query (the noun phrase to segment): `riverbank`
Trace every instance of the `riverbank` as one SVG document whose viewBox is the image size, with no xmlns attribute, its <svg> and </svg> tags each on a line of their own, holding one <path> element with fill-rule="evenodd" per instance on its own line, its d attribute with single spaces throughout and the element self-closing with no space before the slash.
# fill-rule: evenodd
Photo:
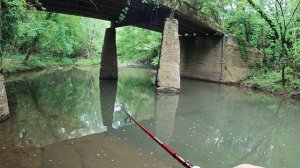
<svg viewBox="0 0 300 168">
<path fill-rule="evenodd" d="M 39 56 L 33 55 L 30 60 L 26 63 L 24 63 L 25 55 L 23 54 L 5 54 L 3 58 L 3 66 L 4 74 L 8 75 L 9 74 L 13 74 L 26 72 L 42 70 L 50 67 L 71 66 L 84 66 L 99 65 L 100 63 L 100 57 L 96 58 L 97 57 L 87 58 L 64 58 L 45 56 Z"/>
<path fill-rule="evenodd" d="M 249 76 L 248 79 L 240 83 L 239 82 L 239 86 L 244 88 L 249 89 L 271 95 L 291 98 L 295 99 L 300 100 L 300 79 L 293 76 L 291 71 L 287 70 L 286 79 L 287 79 L 286 86 L 282 86 L 281 81 L 281 72 L 261 71 L 252 71 Z M 85 66 L 100 65 L 100 57 L 95 58 L 64 58 L 45 56 L 32 56 L 30 61 L 26 64 L 22 63 L 26 55 L 18 54 L 16 55 L 5 55 L 3 60 L 4 62 L 3 66 L 5 75 L 8 75 L 29 72 L 30 71 L 37 71 L 45 69 L 50 67 L 73 66 Z M 134 64 L 120 63 L 120 67 L 129 66 L 141 66 L 138 64 Z"/>
<path fill-rule="evenodd" d="M 240 83 L 240 86 L 249 89 L 267 94 L 277 96 L 286 97 L 295 99 L 300 100 L 300 81 L 299 77 L 295 77 L 292 75 L 292 71 L 288 70 L 287 69 L 286 76 L 286 85 L 284 86 L 282 85 L 281 72 L 269 71 L 252 71 L 249 76 L 248 79 Z"/>
</svg>

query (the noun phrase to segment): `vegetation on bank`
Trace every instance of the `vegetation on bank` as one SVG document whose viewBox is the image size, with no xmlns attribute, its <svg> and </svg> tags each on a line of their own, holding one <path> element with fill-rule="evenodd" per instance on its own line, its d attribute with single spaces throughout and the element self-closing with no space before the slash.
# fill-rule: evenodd
<svg viewBox="0 0 300 168">
<path fill-rule="evenodd" d="M 251 74 L 245 84 L 261 90 L 267 90 L 274 93 L 290 93 L 299 92 L 300 88 L 299 80 L 300 72 L 300 0 L 290 0 L 286 1 L 280 0 L 243 0 L 239 1 L 229 0 L 178 0 L 173 3 L 188 3 L 197 10 L 205 13 L 223 26 L 226 33 L 235 35 L 240 45 L 240 50 L 245 60 L 248 60 L 247 50 L 247 46 L 258 48 L 263 54 L 263 63 L 258 64 L 258 66 L 251 66 Z M 1 39 L 0 58 L 3 54 L 4 62 L 3 67 L 5 72 L 12 72 L 29 69 L 42 68 L 52 65 L 78 65 L 99 63 L 105 29 L 109 26 L 108 22 L 85 18 L 45 12 L 38 12 L 33 7 L 38 1 L 12 0 L 1 0 Z M 128 63 L 143 63 L 157 65 L 161 39 L 161 34 L 131 27 L 124 28 L 118 28 L 117 41 L 118 53 L 118 57 L 120 61 Z M 126 10 L 122 15 L 123 20 L 126 16 Z"/>
<path fill-rule="evenodd" d="M 300 78 L 296 78 L 293 76 L 292 69 L 288 68 L 287 68 L 285 73 L 286 75 L 286 84 L 284 87 L 282 84 L 282 72 L 280 71 L 278 72 L 274 71 L 256 70 L 251 72 L 248 79 L 241 84 L 245 86 L 253 89 L 277 95 L 290 96 L 296 95 L 297 93 L 300 89 Z"/>
<path fill-rule="evenodd" d="M 63 66 L 84 66 L 99 65 L 100 63 L 100 56 L 88 58 L 71 58 L 63 57 L 65 58 L 54 57 L 50 57 L 47 55 L 42 56 L 38 55 L 33 55 L 28 63 L 24 64 L 24 60 L 26 56 L 25 54 L 20 54 L 4 53 L 3 58 L 3 72 L 6 74 L 10 74 L 23 72 L 39 70 L 45 69 L 50 67 Z"/>
<path fill-rule="evenodd" d="M 101 21 L 93 19 L 60 14 L 37 11 L 33 6 L 38 5 L 38 1 L 12 0 L 3 0 L 0 7 L 1 27 L 1 45 L 0 52 L 3 63 L 3 73 L 10 73 L 41 69 L 51 66 L 74 65 L 99 64 L 105 28 L 109 26 L 108 22 Z"/>
<path fill-rule="evenodd" d="M 11 73 L 41 69 L 51 66 L 74 65 L 91 65 L 100 63 L 100 58 L 104 37 L 105 29 L 110 26 L 109 22 L 88 18 L 52 13 L 38 11 L 32 6 L 39 5 L 35 0 L 30 2 L 23 0 L 2 0 L 1 5 L 1 45 L 2 49 L 1 56 L 3 59 L 3 69 L 4 73 Z M 149 64 L 157 62 L 157 58 L 159 51 L 161 34 L 158 33 L 126 26 L 125 28 L 118 28 L 117 43 L 118 46 L 119 60 L 126 63 L 142 63 Z"/>
</svg>

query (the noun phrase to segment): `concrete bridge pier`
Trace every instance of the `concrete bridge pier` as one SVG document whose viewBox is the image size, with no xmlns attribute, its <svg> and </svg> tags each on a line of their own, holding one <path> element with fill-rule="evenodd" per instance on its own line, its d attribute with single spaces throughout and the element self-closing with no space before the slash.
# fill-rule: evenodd
<svg viewBox="0 0 300 168">
<path fill-rule="evenodd" d="M 9 114 L 9 110 L 7 98 L 5 86 L 4 81 L 4 77 L 1 72 L 0 75 L 0 123 L 6 119 L 8 118 Z"/>
<path fill-rule="evenodd" d="M 115 26 L 113 22 L 111 22 L 111 27 L 106 29 L 103 46 L 102 50 L 100 72 L 100 80 L 110 80 L 117 79 L 118 77 L 118 69 L 117 56 L 116 37 L 116 31 Z"/>
<path fill-rule="evenodd" d="M 157 87 L 157 91 L 163 93 L 178 93 L 180 90 L 180 46 L 178 28 L 178 20 L 177 20 L 173 18 L 167 18 L 165 22 L 161 52 L 159 63 L 159 67 L 157 75 L 156 83 Z"/>
</svg>

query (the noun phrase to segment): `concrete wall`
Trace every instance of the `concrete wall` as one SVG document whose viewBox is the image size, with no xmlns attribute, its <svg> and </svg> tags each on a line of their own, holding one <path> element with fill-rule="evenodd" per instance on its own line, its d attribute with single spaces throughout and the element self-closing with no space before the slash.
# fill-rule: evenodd
<svg viewBox="0 0 300 168">
<path fill-rule="evenodd" d="M 206 80 L 215 82 L 230 83 L 236 83 L 247 78 L 249 72 L 249 68 L 245 62 L 242 58 L 239 47 L 234 37 L 230 36 L 225 36 L 223 42 L 223 37 L 217 36 L 207 36 L 195 37 L 188 36 L 184 37 L 181 37 L 181 76 L 191 78 Z M 252 62 L 257 61 L 261 61 L 262 55 L 258 50 L 252 49 L 250 47 L 248 57 Z"/>
</svg>

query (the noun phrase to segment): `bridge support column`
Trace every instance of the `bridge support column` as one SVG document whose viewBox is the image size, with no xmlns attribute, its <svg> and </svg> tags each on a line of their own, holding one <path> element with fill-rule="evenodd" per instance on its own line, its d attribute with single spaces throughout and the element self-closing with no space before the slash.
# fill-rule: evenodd
<svg viewBox="0 0 300 168">
<path fill-rule="evenodd" d="M 114 25 L 112 24 L 111 28 L 107 28 L 105 34 L 102 52 L 101 58 L 100 75 L 100 80 L 108 80 L 117 79 L 118 77 L 118 69 L 117 56 L 116 37 L 116 31 Z"/>
<path fill-rule="evenodd" d="M 5 86 L 3 72 L 3 62 L 2 60 L 3 58 L 2 43 L 0 43 L 0 123 L 9 117 L 9 110 L 7 96 Z M 0 42 L 2 39 L 2 35 L 0 31 Z M 1 15 L 1 3 L 0 5 L 0 17 Z"/>
<path fill-rule="evenodd" d="M 180 46 L 178 28 L 178 20 L 171 18 L 167 18 L 164 28 L 162 45 L 160 58 L 159 63 L 159 67 L 157 75 L 156 83 L 158 92 L 167 93 L 178 93 L 180 90 Z"/>
<path fill-rule="evenodd" d="M 4 81 L 4 77 L 1 73 L 0 76 L 0 123 L 6 119 L 8 118 L 9 114 L 9 110 L 7 97 L 6 92 Z"/>
</svg>

